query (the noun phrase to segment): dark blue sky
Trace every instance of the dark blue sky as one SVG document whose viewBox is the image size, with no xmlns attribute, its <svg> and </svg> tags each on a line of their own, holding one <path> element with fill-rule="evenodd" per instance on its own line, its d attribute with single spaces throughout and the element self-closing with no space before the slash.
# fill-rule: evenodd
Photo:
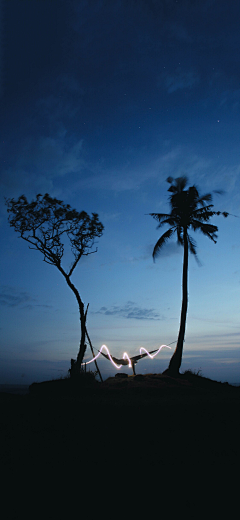
<svg viewBox="0 0 240 520">
<path fill-rule="evenodd" d="M 1 168 L 0 175 L 2 202 L 0 228 L 4 253 L 1 264 L 2 346 L 2 381 L 50 377 L 57 364 L 66 371 L 71 357 L 76 357 L 79 334 L 77 305 L 57 272 L 23 244 L 9 227 L 3 197 L 17 197 L 23 193 L 31 199 L 38 193 L 50 193 L 79 210 L 98 212 L 105 229 L 98 252 L 79 266 L 75 281 L 85 302 L 90 302 L 89 327 L 94 345 L 98 348 L 105 342 L 115 355 L 127 349 L 131 354 L 138 353 L 140 346 L 151 348 L 176 340 L 180 315 L 182 252 L 172 241 L 154 265 L 150 254 L 159 235 L 155 223 L 146 213 L 168 210 L 167 176 L 187 175 L 191 184 L 196 183 L 202 193 L 222 188 L 226 194 L 214 197 L 215 207 L 240 216 L 239 186 L 240 182 L 240 74 L 239 59 L 240 37 L 239 29 L 240 7 L 236 1 L 192 0 L 82 0 L 65 2 L 60 0 L 8 0 L 1 5 Z M 236 380 L 239 376 L 239 219 L 231 217 L 225 221 L 218 219 L 219 237 L 217 246 L 196 235 L 202 268 L 191 258 L 189 274 L 189 309 L 184 362 L 214 377 Z M 168 362 L 169 352 L 160 352 L 154 370 L 163 370 Z M 138 369 L 153 371 L 149 360 Z"/>
</svg>

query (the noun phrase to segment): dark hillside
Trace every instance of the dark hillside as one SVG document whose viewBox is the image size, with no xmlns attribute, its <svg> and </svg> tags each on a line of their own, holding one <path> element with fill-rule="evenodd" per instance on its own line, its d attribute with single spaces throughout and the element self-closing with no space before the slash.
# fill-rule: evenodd
<svg viewBox="0 0 240 520">
<path fill-rule="evenodd" d="M 75 382 L 73 385 L 70 379 L 35 384 L 30 387 L 30 395 L 23 396 L 0 394 L 1 420 L 1 467 L 11 471 L 24 467 L 27 472 L 33 472 L 40 468 L 47 468 L 51 471 L 72 471 L 76 464 L 82 467 L 89 468 L 96 463 L 102 467 L 111 469 L 120 456 L 127 464 L 129 455 L 134 463 L 134 468 L 167 467 L 184 463 L 185 467 L 191 467 L 193 461 L 202 467 L 206 464 L 211 467 L 228 468 L 238 467 L 240 460 L 239 440 L 240 436 L 240 389 L 227 384 L 219 383 L 189 372 L 175 379 L 159 374 L 153 374 L 110 378 L 103 383 L 89 382 L 85 385 Z"/>
</svg>

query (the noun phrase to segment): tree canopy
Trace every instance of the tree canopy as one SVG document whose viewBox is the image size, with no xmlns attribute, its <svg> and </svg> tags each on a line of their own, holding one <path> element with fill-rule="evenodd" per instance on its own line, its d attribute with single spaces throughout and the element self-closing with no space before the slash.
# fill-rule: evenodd
<svg viewBox="0 0 240 520">
<path fill-rule="evenodd" d="M 218 227 L 208 222 L 213 216 L 222 214 L 225 218 L 229 215 L 227 212 L 213 211 L 213 204 L 208 204 L 212 199 L 212 194 L 208 193 L 204 195 L 200 196 L 199 192 L 196 186 L 194 185 L 185 190 L 188 180 L 186 176 L 175 178 L 168 177 L 167 181 L 170 185 L 168 190 L 171 194 L 169 200 L 171 210 L 170 214 L 160 213 L 149 213 L 159 222 L 157 229 L 167 224 L 171 227 L 161 236 L 155 245 L 153 251 L 153 259 L 155 260 L 161 252 L 161 250 L 169 238 L 176 232 L 177 236 L 177 240 L 180 245 L 184 246 L 184 229 L 187 233 L 188 247 L 191 253 L 197 256 L 196 249 L 196 243 L 189 233 L 189 229 L 194 231 L 199 230 L 216 244 Z"/>
<path fill-rule="evenodd" d="M 30 248 L 38 250 L 44 254 L 44 261 L 61 268 L 61 262 L 64 252 L 64 235 L 68 237 L 74 257 L 74 261 L 71 265 L 67 274 L 71 275 L 81 257 L 96 251 L 92 251 L 96 238 L 101 237 L 104 227 L 99 221 L 97 213 L 92 213 L 91 217 L 84 211 L 79 212 L 71 207 L 69 204 L 64 204 L 63 201 L 53 198 L 48 194 L 42 195 L 38 194 L 35 200 L 29 203 L 27 199 L 24 195 L 20 196 L 17 200 L 11 199 L 6 199 L 7 210 L 9 214 L 9 220 L 10 226 L 14 228 L 24 240 L 31 244 Z"/>
</svg>

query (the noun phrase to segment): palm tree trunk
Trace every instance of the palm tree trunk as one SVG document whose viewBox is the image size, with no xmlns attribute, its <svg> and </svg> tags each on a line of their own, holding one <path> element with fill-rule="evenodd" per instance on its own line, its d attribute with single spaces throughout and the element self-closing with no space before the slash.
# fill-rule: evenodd
<svg viewBox="0 0 240 520">
<path fill-rule="evenodd" d="M 181 314 L 180 325 L 177 343 L 175 350 L 169 364 L 169 366 L 166 372 L 170 375 L 178 375 L 182 360 L 183 347 L 185 335 L 186 323 L 187 312 L 188 300 L 188 244 L 187 231 L 185 228 L 184 233 L 184 256 L 183 263 L 182 286 L 182 303 Z"/>
</svg>

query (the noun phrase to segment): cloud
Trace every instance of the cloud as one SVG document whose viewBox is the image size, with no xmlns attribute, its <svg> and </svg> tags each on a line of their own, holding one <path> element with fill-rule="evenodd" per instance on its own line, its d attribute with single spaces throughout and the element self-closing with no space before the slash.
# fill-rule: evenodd
<svg viewBox="0 0 240 520">
<path fill-rule="evenodd" d="M 24 193 L 34 193 L 44 191 L 52 192 L 54 178 L 64 177 L 66 175 L 82 171 L 84 165 L 82 147 L 82 139 L 70 144 L 66 138 L 64 130 L 62 134 L 52 137 L 29 138 L 22 144 L 15 160 L 9 168 L 2 172 L 0 180 L 1 188 L 5 196 L 14 191 Z"/>
<path fill-rule="evenodd" d="M 165 73 L 162 75 L 162 79 L 164 83 L 168 93 L 172 93 L 178 90 L 185 89 L 190 89 L 199 82 L 199 75 L 194 71 L 184 71 L 179 67 L 172 73 Z"/>
<path fill-rule="evenodd" d="M 127 319 L 148 320 L 163 320 L 164 318 L 152 308 L 148 309 L 139 307 L 133 301 L 128 301 L 125 305 L 121 306 L 117 306 L 115 305 L 111 307 L 102 307 L 94 314 L 102 314 L 108 316 L 116 316 Z"/>
<path fill-rule="evenodd" d="M 0 289 L 0 305 L 6 306 L 9 307 L 15 307 L 24 304 L 31 301 L 35 301 L 28 293 L 24 291 L 20 291 L 16 288 L 9 286 L 2 285 Z"/>
<path fill-rule="evenodd" d="M 194 182 L 201 172 L 209 174 L 210 161 L 194 153 L 190 147 L 182 146 L 174 146 L 169 150 L 164 147 L 161 153 L 157 152 L 151 156 L 140 152 L 138 149 L 131 149 L 130 153 L 127 149 L 123 150 L 121 163 L 113 167 L 109 165 L 107 159 L 101 165 L 97 161 L 86 163 L 82 170 L 83 174 L 75 181 L 73 190 L 74 192 L 84 189 L 113 191 L 117 193 L 134 190 L 137 191 L 141 189 L 145 183 L 147 187 L 153 180 L 158 189 L 164 186 L 164 191 L 167 195 L 167 187 L 166 180 L 168 176 L 177 177 L 183 175 L 187 175 L 190 182 Z M 155 208 L 156 213 L 160 208 Z M 150 211 L 155 211 L 151 207 Z M 167 199 L 164 198 L 164 204 Z M 166 146 L 170 147 L 171 143 Z"/>
<path fill-rule="evenodd" d="M 68 173 L 79 171 L 82 165 L 82 139 L 69 145 L 65 137 L 65 133 L 63 130 L 63 134 L 55 137 L 42 137 L 38 139 L 29 138 L 26 142 L 22 152 L 18 159 L 19 166 L 27 172 L 40 173 L 45 172 L 46 177 L 63 176 Z"/>
<path fill-rule="evenodd" d="M 220 102 L 220 106 L 225 108 L 228 112 L 230 108 L 233 112 L 238 112 L 240 108 L 240 89 L 235 89 L 233 90 L 228 90 L 222 93 L 221 92 Z"/>
<path fill-rule="evenodd" d="M 0 288 L 0 305 L 7 307 L 17 307 L 22 306 L 22 308 L 26 308 L 30 309 L 36 307 L 51 308 L 52 306 L 44 304 L 38 304 L 36 299 L 31 296 L 28 292 L 20 290 L 18 288 L 6 285 L 2 285 Z"/>
</svg>

